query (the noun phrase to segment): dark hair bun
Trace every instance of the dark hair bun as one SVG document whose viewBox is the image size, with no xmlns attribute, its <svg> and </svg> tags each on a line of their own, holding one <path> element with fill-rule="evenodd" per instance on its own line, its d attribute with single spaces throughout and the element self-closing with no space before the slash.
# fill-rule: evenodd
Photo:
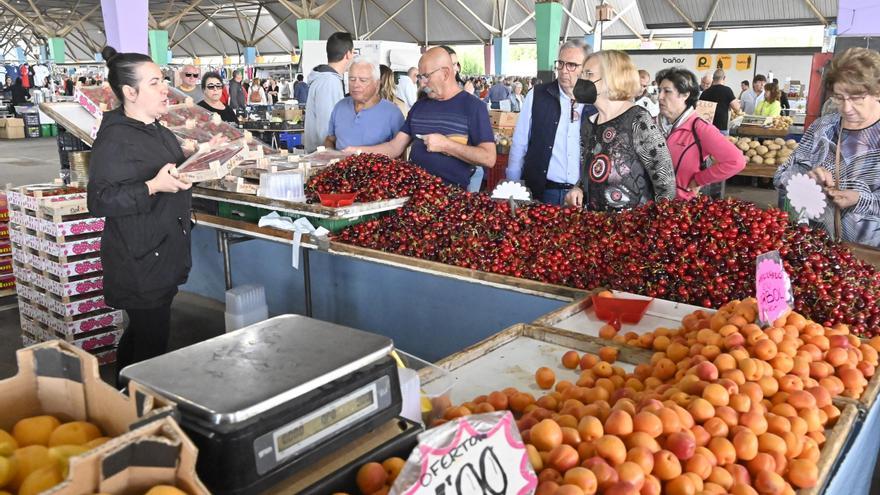
<svg viewBox="0 0 880 495">
<path fill-rule="evenodd" d="M 101 54 L 107 65 L 109 65 L 112 59 L 117 55 L 117 51 L 111 46 L 106 46 L 102 49 Z"/>
</svg>

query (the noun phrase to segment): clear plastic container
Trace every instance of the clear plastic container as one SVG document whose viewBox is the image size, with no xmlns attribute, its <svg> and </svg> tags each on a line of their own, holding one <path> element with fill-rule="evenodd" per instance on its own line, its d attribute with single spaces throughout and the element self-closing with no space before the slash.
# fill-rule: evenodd
<svg viewBox="0 0 880 495">
<path fill-rule="evenodd" d="M 407 368 L 417 371 L 421 382 L 420 388 L 422 396 L 421 404 L 422 408 L 422 418 L 425 425 L 429 427 L 434 420 L 440 418 L 445 410 L 452 405 L 451 398 L 454 381 L 449 372 L 431 363 L 398 349 L 397 353 Z"/>
<path fill-rule="evenodd" d="M 262 285 L 246 284 L 231 289 L 226 292 L 226 301 L 225 322 L 227 333 L 259 322 L 268 318 L 268 309 L 265 296 L 265 290 Z"/>
<path fill-rule="evenodd" d="M 226 313 L 245 313 L 262 306 L 266 305 L 265 289 L 262 285 L 250 284 L 246 284 L 235 287 L 226 291 Z"/>
<path fill-rule="evenodd" d="M 275 199 L 299 202 L 305 202 L 304 183 L 302 171 L 298 170 L 272 173 L 268 172 L 261 174 L 258 192 L 258 196 Z"/>
<path fill-rule="evenodd" d="M 226 313 L 224 314 L 227 333 L 261 322 L 268 319 L 268 307 L 264 305 L 248 312 L 242 313 Z"/>
</svg>

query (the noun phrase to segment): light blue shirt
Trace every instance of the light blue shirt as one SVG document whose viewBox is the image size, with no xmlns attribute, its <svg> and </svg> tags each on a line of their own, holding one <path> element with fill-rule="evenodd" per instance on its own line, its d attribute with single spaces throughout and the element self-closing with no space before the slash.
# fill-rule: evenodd
<svg viewBox="0 0 880 495">
<path fill-rule="evenodd" d="M 577 121 L 571 123 L 571 99 L 560 90 L 559 100 L 561 111 L 547 173 L 547 179 L 558 183 L 577 184 L 580 177 L 580 118 L 583 118 L 584 104 L 577 104 L 575 109 L 580 117 Z M 533 90 L 526 95 L 514 132 L 506 172 L 507 180 L 521 180 L 524 159 L 530 139 L 532 112 Z"/>
<path fill-rule="evenodd" d="M 355 113 L 354 103 L 352 97 L 345 97 L 336 104 L 330 116 L 328 131 L 328 136 L 336 136 L 336 149 L 341 150 L 349 146 L 372 146 L 390 141 L 404 125 L 404 117 L 396 105 L 384 99 L 380 99 L 378 104 Z"/>
</svg>

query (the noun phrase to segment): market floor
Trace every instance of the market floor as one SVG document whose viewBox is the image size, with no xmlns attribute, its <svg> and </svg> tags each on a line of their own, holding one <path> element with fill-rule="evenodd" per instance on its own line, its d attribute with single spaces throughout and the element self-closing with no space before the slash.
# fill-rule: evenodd
<svg viewBox="0 0 880 495">
<path fill-rule="evenodd" d="M 172 305 L 170 350 L 178 349 L 222 334 L 225 328 L 224 311 L 224 303 L 190 293 L 180 292 Z M 0 300 L 0 380 L 13 376 L 17 371 L 17 365 L 14 352 L 21 347 L 19 313 L 13 297 Z M 114 382 L 115 365 L 101 367 L 101 375 L 109 384 Z M 7 306 L 12 306 L 7 309 L 2 309 Z"/>
</svg>

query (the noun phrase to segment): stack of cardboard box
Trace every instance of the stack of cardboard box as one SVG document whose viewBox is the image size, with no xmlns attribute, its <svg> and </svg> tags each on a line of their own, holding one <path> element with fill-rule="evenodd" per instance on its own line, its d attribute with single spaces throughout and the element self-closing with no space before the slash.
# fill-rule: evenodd
<svg viewBox="0 0 880 495">
<path fill-rule="evenodd" d="M 24 122 L 22 119 L 14 118 L 5 118 L 0 120 L 0 139 L 22 139 L 25 137 L 24 126 Z"/>
</svg>

